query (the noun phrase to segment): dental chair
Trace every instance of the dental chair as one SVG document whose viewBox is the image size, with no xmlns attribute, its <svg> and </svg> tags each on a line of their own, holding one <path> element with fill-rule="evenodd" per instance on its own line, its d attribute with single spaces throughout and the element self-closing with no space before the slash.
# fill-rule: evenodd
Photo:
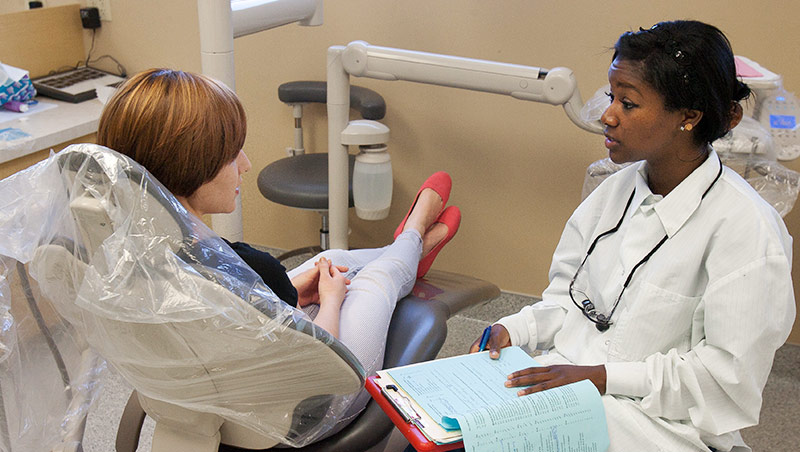
<svg viewBox="0 0 800 452">
<path fill-rule="evenodd" d="M 499 289 L 494 285 L 478 279 L 432 269 L 424 279 L 418 280 L 412 293 L 398 302 L 389 328 L 383 367 L 390 368 L 435 359 L 447 337 L 447 319 L 466 308 L 484 303 L 499 296 Z M 294 450 L 306 452 L 349 451 L 355 452 L 371 450 L 380 451 L 395 427 L 376 402 L 371 400 L 357 418 L 336 435 Z M 116 442 L 117 452 L 135 452 L 138 446 L 139 438 L 145 418 L 145 412 L 141 407 L 140 396 L 134 391 L 127 404 L 120 421 Z M 244 452 L 248 450 L 226 444 L 224 438 L 218 450 L 222 452 Z M 278 452 L 288 449 L 275 448 L 267 450 Z M 154 445 L 153 452 L 157 451 Z"/>
<path fill-rule="evenodd" d="M 117 451 L 135 451 L 145 411 L 156 421 L 152 451 L 224 451 L 264 449 L 285 443 L 306 450 L 364 451 L 386 439 L 393 426 L 373 401 L 351 425 L 335 435 L 318 441 L 335 421 L 328 413 L 332 403 L 343 403 L 363 386 L 365 375 L 359 361 L 337 340 L 313 324 L 303 313 L 285 304 L 217 236 L 184 210 L 177 200 L 137 164 L 115 152 L 96 145 L 73 145 L 48 160 L 52 167 L 46 179 L 61 179 L 51 201 L 53 212 L 41 229 L 59 231 L 40 238 L 30 261 L 30 273 L 59 312 L 135 390 L 121 419 L 117 442 Z M 446 320 L 461 309 L 496 297 L 500 291 L 492 284 L 454 274 L 432 271 L 426 279 L 419 280 L 412 294 L 399 302 L 389 330 L 385 366 L 396 366 L 434 358 L 446 337 Z"/>
<path fill-rule="evenodd" d="M 257 181 L 260 193 L 270 201 L 291 207 L 317 211 L 321 214 L 320 245 L 291 250 L 277 257 L 281 260 L 305 253 L 316 253 L 329 248 L 328 229 L 328 153 L 306 153 L 304 147 L 302 121 L 303 104 L 312 103 L 325 104 L 327 99 L 327 84 L 323 81 L 294 81 L 281 84 L 278 89 L 278 96 L 281 101 L 293 107 L 294 125 L 294 147 L 287 149 L 292 155 L 269 164 L 260 171 Z M 359 113 L 363 119 L 378 120 L 384 117 L 386 110 L 384 99 L 377 92 L 358 86 L 350 86 L 350 107 Z M 349 154 L 349 208 L 354 207 L 352 179 L 355 157 Z"/>
</svg>

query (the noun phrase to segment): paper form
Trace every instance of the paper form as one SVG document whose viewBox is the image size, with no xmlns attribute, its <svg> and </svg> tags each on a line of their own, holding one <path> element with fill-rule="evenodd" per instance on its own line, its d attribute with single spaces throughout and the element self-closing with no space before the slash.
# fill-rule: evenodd
<svg viewBox="0 0 800 452">
<path fill-rule="evenodd" d="M 604 452 L 610 446 L 604 409 L 600 395 L 595 386 L 588 380 L 521 397 L 516 394 L 520 388 L 508 388 L 503 385 L 513 371 L 540 365 L 519 347 L 503 348 L 500 359 L 493 360 L 484 352 L 439 360 L 384 371 L 400 386 L 411 399 L 445 429 L 452 431 L 460 429 L 467 452 L 557 452 Z"/>
<path fill-rule="evenodd" d="M 508 388 L 504 386 L 507 376 L 515 371 L 539 365 L 535 360 L 519 347 L 503 348 L 499 360 L 491 360 L 488 351 L 428 362 L 423 365 L 402 367 L 386 371 L 403 389 L 411 397 L 434 419 L 447 430 L 455 430 L 459 428 L 454 416 L 474 410 L 479 407 L 517 398 L 518 388 Z"/>
<path fill-rule="evenodd" d="M 610 444 L 602 401 L 596 388 L 588 379 L 583 381 L 506 401 L 465 414 L 456 416 L 461 427 L 466 452 L 511 452 L 518 451 L 541 452 L 605 452 Z"/>
</svg>

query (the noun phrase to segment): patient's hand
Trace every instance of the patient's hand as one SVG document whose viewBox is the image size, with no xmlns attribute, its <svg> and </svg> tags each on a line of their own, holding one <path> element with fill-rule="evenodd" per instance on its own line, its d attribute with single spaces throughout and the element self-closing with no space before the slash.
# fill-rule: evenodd
<svg viewBox="0 0 800 452">
<path fill-rule="evenodd" d="M 314 263 L 314 267 L 307 270 L 295 276 L 291 281 L 298 293 L 298 307 L 304 307 L 313 304 L 319 304 L 320 301 L 318 288 L 319 284 L 319 261 Z M 344 266 L 335 266 L 340 272 L 344 272 L 348 271 L 348 267 Z"/>
<path fill-rule="evenodd" d="M 315 324 L 320 326 L 333 336 L 339 338 L 339 323 L 340 311 L 347 289 L 347 285 L 351 282 L 340 272 L 340 267 L 331 265 L 330 261 L 322 257 L 316 264 L 318 269 L 318 293 L 320 309 L 314 320 Z"/>
<path fill-rule="evenodd" d="M 319 270 L 315 263 L 315 266 L 297 275 L 291 279 L 292 285 L 296 288 L 298 296 L 298 307 L 304 307 L 311 304 L 315 304 L 319 302 L 319 296 L 317 288 L 319 277 Z"/>
<path fill-rule="evenodd" d="M 332 265 L 330 261 L 322 257 L 317 264 L 318 272 L 318 292 L 319 302 L 323 304 L 329 304 L 341 306 L 344 299 L 350 280 L 345 277 L 342 273 L 341 267 Z"/>
</svg>

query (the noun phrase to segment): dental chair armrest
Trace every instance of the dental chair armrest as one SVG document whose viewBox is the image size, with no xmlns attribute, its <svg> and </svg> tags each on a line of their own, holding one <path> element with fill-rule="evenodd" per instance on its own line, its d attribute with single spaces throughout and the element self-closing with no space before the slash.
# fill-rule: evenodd
<svg viewBox="0 0 800 452">
<path fill-rule="evenodd" d="M 294 81 L 281 84 L 278 89 L 278 96 L 281 101 L 288 104 L 303 103 L 326 103 L 327 99 L 327 82 L 323 81 Z M 373 120 L 380 120 L 385 116 L 386 110 L 386 105 L 382 96 L 376 92 L 372 90 L 358 86 L 350 86 L 350 108 L 357 110 L 364 119 Z"/>
<path fill-rule="evenodd" d="M 449 318 L 468 308 L 485 304 L 491 300 L 500 296 L 500 290 L 495 284 L 473 277 L 460 274 L 436 270 L 430 270 L 425 278 L 418 279 L 412 292 L 415 297 L 428 301 L 438 301 L 446 307 L 448 319 Z"/>
</svg>

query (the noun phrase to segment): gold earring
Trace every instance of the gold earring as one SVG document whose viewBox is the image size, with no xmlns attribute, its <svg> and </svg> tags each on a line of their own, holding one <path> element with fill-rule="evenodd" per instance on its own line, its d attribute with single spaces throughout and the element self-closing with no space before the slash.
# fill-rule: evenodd
<svg viewBox="0 0 800 452">
<path fill-rule="evenodd" d="M 690 123 L 687 124 L 680 127 L 681 132 L 682 131 L 690 131 L 693 129 L 693 125 Z"/>
</svg>

